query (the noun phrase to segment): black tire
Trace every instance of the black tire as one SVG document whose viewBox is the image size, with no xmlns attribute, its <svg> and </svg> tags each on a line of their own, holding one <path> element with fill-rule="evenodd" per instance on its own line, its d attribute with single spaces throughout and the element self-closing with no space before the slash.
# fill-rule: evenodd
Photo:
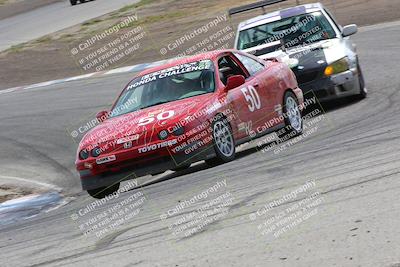
<svg viewBox="0 0 400 267">
<path fill-rule="evenodd" d="M 232 129 L 227 119 L 226 118 L 222 118 L 217 120 L 212 123 L 213 146 L 216 156 L 216 157 L 209 159 L 205 160 L 207 164 L 213 166 L 231 161 L 235 158 L 236 149 L 235 146 L 235 142 Z"/>
<path fill-rule="evenodd" d="M 287 91 L 284 96 L 283 103 L 283 110 L 285 121 L 285 127 L 277 132 L 279 139 L 289 139 L 297 136 L 303 134 L 303 126 L 302 113 L 300 109 L 299 110 L 299 105 L 298 100 L 294 93 L 290 91 Z"/>
<path fill-rule="evenodd" d="M 88 190 L 87 189 L 88 194 L 94 198 L 99 199 L 101 199 L 111 194 L 112 194 L 118 190 L 120 186 L 120 183 L 117 183 L 107 187 L 101 187 L 96 189 Z"/>
<path fill-rule="evenodd" d="M 358 71 L 359 83 L 360 87 L 360 91 L 358 95 L 357 96 L 358 99 L 365 99 L 367 96 L 367 89 L 365 85 L 365 82 L 363 74 L 361 69 L 359 65 L 357 65 Z"/>
<path fill-rule="evenodd" d="M 70 0 L 71 5 L 76 5 L 77 4 L 77 0 Z"/>
<path fill-rule="evenodd" d="M 85 0 L 80 0 L 80 3 L 85 3 L 87 1 Z"/>
</svg>

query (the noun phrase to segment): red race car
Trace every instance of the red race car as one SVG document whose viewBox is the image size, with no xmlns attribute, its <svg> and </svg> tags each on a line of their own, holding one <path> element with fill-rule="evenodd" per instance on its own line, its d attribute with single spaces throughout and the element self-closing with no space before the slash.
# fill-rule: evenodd
<svg viewBox="0 0 400 267">
<path fill-rule="evenodd" d="M 229 162 L 235 158 L 235 147 L 250 140 L 274 131 L 279 131 L 279 136 L 293 136 L 301 134 L 303 129 L 302 113 L 303 105 L 303 96 L 293 73 L 286 65 L 275 60 L 266 61 L 237 50 L 219 50 L 189 57 L 171 60 L 164 65 L 145 70 L 137 75 L 124 89 L 110 110 L 99 112 L 96 117 L 100 123 L 86 134 L 81 141 L 77 152 L 76 167 L 80 174 L 83 189 L 96 198 L 102 198 L 117 191 L 121 181 L 149 174 L 153 175 L 169 170 L 181 170 L 189 167 L 191 163 L 204 160 L 209 164 Z"/>
</svg>

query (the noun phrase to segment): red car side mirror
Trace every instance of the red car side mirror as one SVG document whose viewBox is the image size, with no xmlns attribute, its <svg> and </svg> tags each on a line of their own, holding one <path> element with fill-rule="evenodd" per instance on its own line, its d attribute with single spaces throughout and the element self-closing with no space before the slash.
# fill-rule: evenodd
<svg viewBox="0 0 400 267">
<path fill-rule="evenodd" d="M 108 120 L 109 115 L 109 111 L 105 110 L 101 111 L 96 114 L 96 117 L 99 122 L 100 123 L 106 120 L 107 118 Z"/>
<path fill-rule="evenodd" d="M 245 82 L 245 77 L 242 75 L 235 75 L 228 77 L 227 82 L 225 89 L 226 91 L 230 90 L 234 88 L 236 88 L 244 84 Z"/>
</svg>

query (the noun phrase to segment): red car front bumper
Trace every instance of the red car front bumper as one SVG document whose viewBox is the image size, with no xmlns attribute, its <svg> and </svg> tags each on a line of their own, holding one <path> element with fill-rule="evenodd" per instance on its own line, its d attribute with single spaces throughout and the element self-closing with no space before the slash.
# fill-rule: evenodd
<svg viewBox="0 0 400 267">
<path fill-rule="evenodd" d="M 140 147 L 135 147 L 128 150 L 122 150 L 102 155 L 97 158 L 90 158 L 86 160 L 80 160 L 76 163 L 76 167 L 80 175 L 83 190 L 89 190 L 108 186 L 123 181 L 150 174 L 157 174 L 180 166 L 189 164 L 206 159 L 211 158 L 215 156 L 215 152 L 211 143 L 199 145 L 197 141 L 184 147 L 180 147 L 179 152 L 174 153 L 175 149 L 168 147 L 160 148 L 153 151 L 142 153 L 138 152 Z M 106 157 L 112 157 L 110 162 Z M 100 162 L 105 158 L 105 162 Z"/>
</svg>

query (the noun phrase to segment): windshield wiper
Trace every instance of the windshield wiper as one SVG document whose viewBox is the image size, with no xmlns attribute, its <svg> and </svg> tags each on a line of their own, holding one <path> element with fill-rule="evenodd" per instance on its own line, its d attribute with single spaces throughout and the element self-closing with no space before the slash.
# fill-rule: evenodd
<svg viewBox="0 0 400 267">
<path fill-rule="evenodd" d="M 192 97 L 201 95 L 209 93 L 213 93 L 211 92 L 207 92 L 209 91 L 205 92 L 193 95 L 188 96 L 183 98 L 179 98 L 178 100 L 186 99 Z"/>
<path fill-rule="evenodd" d="M 147 106 L 141 107 L 138 109 L 143 109 L 154 106 L 170 102 L 170 100 L 166 100 L 168 101 L 160 101 Z"/>
</svg>

